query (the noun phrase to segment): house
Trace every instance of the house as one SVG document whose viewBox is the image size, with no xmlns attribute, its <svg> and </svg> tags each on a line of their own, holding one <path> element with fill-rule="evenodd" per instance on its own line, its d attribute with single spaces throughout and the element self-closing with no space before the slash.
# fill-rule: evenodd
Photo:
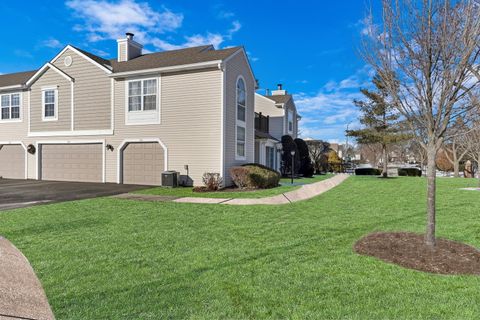
<svg viewBox="0 0 480 320">
<path fill-rule="evenodd" d="M 0 75 L 0 177 L 7 178 L 156 185 L 161 185 L 161 171 L 174 170 L 189 176 L 194 185 L 202 185 L 202 175 L 206 172 L 220 173 L 226 184 L 230 184 L 229 167 L 254 162 L 254 109 L 256 82 L 244 49 L 240 47 L 218 50 L 208 45 L 171 51 L 143 54 L 142 45 L 135 41 L 133 34 L 127 32 L 126 37 L 117 41 L 118 50 L 116 59 L 107 60 L 71 45 L 67 46 L 38 70 L 4 75 Z"/>
<path fill-rule="evenodd" d="M 279 84 L 277 90 L 273 90 L 271 94 L 267 91 L 266 95 L 255 93 L 255 162 L 262 164 L 279 171 L 281 166 L 281 138 L 285 135 L 289 135 L 294 139 L 298 137 L 298 123 L 302 117 L 297 112 L 293 97 L 283 88 L 282 84 Z"/>
</svg>

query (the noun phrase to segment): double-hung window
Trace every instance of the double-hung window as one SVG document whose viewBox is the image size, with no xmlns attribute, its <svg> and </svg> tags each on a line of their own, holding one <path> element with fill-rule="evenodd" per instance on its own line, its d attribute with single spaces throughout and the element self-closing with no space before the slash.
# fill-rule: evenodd
<svg viewBox="0 0 480 320">
<path fill-rule="evenodd" d="M 15 93 L 13 94 L 7 94 L 1 95 L 0 100 L 0 106 L 1 110 L 0 114 L 1 116 L 1 120 L 5 121 L 14 120 L 20 120 L 20 93 Z"/>
<path fill-rule="evenodd" d="M 153 111 L 157 110 L 157 79 L 150 79 L 144 80 L 132 81 L 128 82 L 128 112 L 145 111 Z"/>
<path fill-rule="evenodd" d="M 246 89 L 244 80 L 240 77 L 237 82 L 236 108 L 236 159 L 246 159 L 246 152 L 245 148 L 246 142 Z"/>
<path fill-rule="evenodd" d="M 56 89 L 45 89 L 43 90 L 42 91 L 42 98 L 43 112 L 42 116 L 44 121 L 58 120 L 58 112 L 57 108 L 58 104 L 58 90 Z"/>
</svg>

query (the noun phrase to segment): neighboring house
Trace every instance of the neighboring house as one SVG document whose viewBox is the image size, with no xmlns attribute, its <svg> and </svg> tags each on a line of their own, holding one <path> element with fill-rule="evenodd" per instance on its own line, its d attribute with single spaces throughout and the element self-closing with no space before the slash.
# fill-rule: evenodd
<svg viewBox="0 0 480 320">
<path fill-rule="evenodd" d="M 206 172 L 216 172 L 224 176 L 226 184 L 230 184 L 229 167 L 254 161 L 254 100 L 256 82 L 244 49 L 240 46 L 217 51 L 211 45 L 142 55 L 142 45 L 133 40 L 133 34 L 128 33 L 125 39 L 118 40 L 118 59 L 107 60 L 69 45 L 38 70 L 0 76 L 1 113 L 0 118 L 0 176 L 8 178 L 160 185 L 161 172 L 172 169 L 186 175 L 186 165 L 194 185 L 202 185 L 202 175 Z"/>
<path fill-rule="evenodd" d="M 297 111 L 292 95 L 288 94 L 286 90 L 283 90 L 282 85 L 278 84 L 278 89 L 267 95 L 255 94 L 255 113 L 256 120 L 255 125 L 255 162 L 265 165 L 276 170 L 280 170 L 281 149 L 280 142 L 283 135 L 290 135 L 294 140 L 298 135 L 298 123 L 301 118 Z"/>
</svg>

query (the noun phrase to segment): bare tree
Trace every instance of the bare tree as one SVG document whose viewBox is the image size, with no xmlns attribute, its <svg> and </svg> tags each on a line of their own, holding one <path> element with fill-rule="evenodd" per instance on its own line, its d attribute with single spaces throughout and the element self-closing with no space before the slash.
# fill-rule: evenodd
<svg viewBox="0 0 480 320">
<path fill-rule="evenodd" d="M 320 140 L 307 140 L 306 143 L 308 147 L 309 151 L 310 157 L 314 166 L 316 173 L 320 173 L 328 169 L 328 158 L 327 154 L 330 149 L 330 143 Z"/>
<path fill-rule="evenodd" d="M 460 168 L 460 164 L 468 152 L 468 145 L 464 143 L 466 134 L 468 133 L 468 129 L 465 122 L 462 117 L 458 117 L 455 122 L 452 126 L 448 135 L 449 137 L 445 139 L 444 146 L 445 151 L 444 154 L 447 160 L 451 163 L 453 167 L 454 177 L 459 177 Z"/>
<path fill-rule="evenodd" d="M 381 26 L 372 25 L 368 30 L 369 36 L 364 38 L 363 54 L 366 60 L 382 78 L 394 104 L 417 137 L 427 153 L 427 207 L 426 244 L 432 248 L 436 245 L 435 231 L 436 225 L 436 155 L 445 140 L 447 131 L 453 121 L 467 111 L 468 104 L 461 103 L 472 89 L 478 88 L 479 82 L 472 71 L 478 65 L 480 52 L 480 28 L 479 9 L 477 3 L 472 0 L 455 1 L 451 0 L 382 0 L 383 10 L 382 14 L 383 22 Z"/>
</svg>

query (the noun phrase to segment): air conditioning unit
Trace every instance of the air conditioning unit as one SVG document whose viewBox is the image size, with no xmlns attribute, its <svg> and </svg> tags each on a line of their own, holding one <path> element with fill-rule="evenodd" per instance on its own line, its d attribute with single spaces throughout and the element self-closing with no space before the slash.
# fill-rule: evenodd
<svg viewBox="0 0 480 320">
<path fill-rule="evenodd" d="M 165 187 L 169 187 L 174 188 L 178 187 L 178 185 L 179 173 L 175 171 L 166 171 L 162 173 L 162 180 L 161 178 L 162 186 Z"/>
</svg>

